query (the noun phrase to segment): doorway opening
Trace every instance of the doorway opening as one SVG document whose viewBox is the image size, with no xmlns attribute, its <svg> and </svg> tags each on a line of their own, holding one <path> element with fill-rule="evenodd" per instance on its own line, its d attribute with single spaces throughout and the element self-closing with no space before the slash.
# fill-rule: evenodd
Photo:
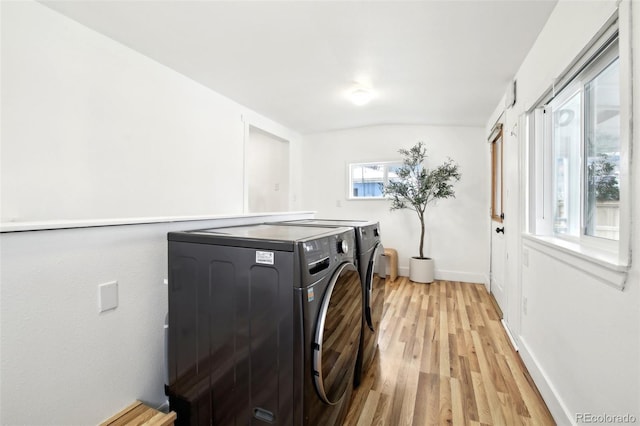
<svg viewBox="0 0 640 426">
<path fill-rule="evenodd" d="M 283 139 L 253 126 L 248 126 L 248 136 L 245 148 L 246 163 L 247 195 L 247 213 L 284 212 L 289 210 L 289 172 L 290 168 L 289 159 L 289 141 Z"/>
</svg>

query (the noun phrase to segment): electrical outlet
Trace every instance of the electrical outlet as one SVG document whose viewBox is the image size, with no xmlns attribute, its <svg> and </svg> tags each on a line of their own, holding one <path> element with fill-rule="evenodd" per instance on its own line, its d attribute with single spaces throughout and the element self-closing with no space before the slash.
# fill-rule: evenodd
<svg viewBox="0 0 640 426">
<path fill-rule="evenodd" d="M 99 312 L 103 312 L 115 309 L 118 305 L 118 285 L 117 281 L 113 281 L 99 285 Z"/>
<path fill-rule="evenodd" d="M 525 315 L 528 314 L 528 298 L 524 297 L 526 298 L 523 298 L 523 312 Z"/>
<path fill-rule="evenodd" d="M 340 200 L 336 200 L 336 207 L 341 207 L 341 202 Z"/>
</svg>

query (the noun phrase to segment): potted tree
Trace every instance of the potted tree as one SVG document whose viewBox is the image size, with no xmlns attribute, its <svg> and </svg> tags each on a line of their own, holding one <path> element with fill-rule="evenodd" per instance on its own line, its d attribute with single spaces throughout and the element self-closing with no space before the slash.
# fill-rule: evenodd
<svg viewBox="0 0 640 426">
<path fill-rule="evenodd" d="M 415 211 L 420 222 L 420 229 L 419 256 L 415 256 L 410 259 L 410 280 L 415 282 L 426 283 L 434 282 L 434 264 L 432 259 L 424 256 L 425 226 L 425 212 L 428 205 L 434 203 L 439 199 L 455 197 L 453 183 L 459 181 L 461 176 L 457 165 L 450 158 L 441 165 L 431 170 L 425 167 L 424 161 L 427 156 L 423 142 L 419 142 L 409 150 L 401 149 L 397 152 L 403 155 L 403 165 L 396 170 L 397 177 L 390 179 L 388 183 L 383 186 L 383 194 L 391 199 L 392 204 L 390 210 L 410 209 Z"/>
</svg>

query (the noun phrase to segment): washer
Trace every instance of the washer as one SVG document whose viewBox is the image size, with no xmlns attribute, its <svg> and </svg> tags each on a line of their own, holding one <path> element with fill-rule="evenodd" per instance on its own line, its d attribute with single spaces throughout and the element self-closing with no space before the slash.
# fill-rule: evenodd
<svg viewBox="0 0 640 426">
<path fill-rule="evenodd" d="M 379 223 L 374 221 L 354 220 L 310 219 L 281 222 L 279 223 L 300 226 L 350 227 L 354 229 L 356 238 L 356 264 L 358 268 L 363 288 L 364 299 L 362 321 L 362 333 L 354 378 L 354 385 L 358 386 L 364 374 L 370 367 L 376 353 L 380 324 L 384 307 L 384 302 L 386 271 L 384 259 L 384 248 L 381 242 Z"/>
<path fill-rule="evenodd" d="M 177 411 L 177 425 L 259 424 L 284 425 L 340 425 L 347 412 L 361 333 L 362 287 L 354 261 L 355 234 L 352 227 L 332 228 L 266 224 L 169 233 L 169 383 L 166 388 L 172 410 Z"/>
</svg>

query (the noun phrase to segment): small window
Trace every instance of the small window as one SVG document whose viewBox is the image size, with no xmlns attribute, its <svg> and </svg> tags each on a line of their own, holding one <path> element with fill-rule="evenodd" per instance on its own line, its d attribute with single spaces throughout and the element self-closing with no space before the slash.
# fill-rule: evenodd
<svg viewBox="0 0 640 426">
<path fill-rule="evenodd" d="M 382 189 L 387 182 L 392 181 L 396 176 L 396 170 L 403 165 L 399 162 L 378 162 L 374 163 L 355 163 L 349 164 L 349 176 L 348 199 L 380 199 L 384 198 Z"/>
</svg>

